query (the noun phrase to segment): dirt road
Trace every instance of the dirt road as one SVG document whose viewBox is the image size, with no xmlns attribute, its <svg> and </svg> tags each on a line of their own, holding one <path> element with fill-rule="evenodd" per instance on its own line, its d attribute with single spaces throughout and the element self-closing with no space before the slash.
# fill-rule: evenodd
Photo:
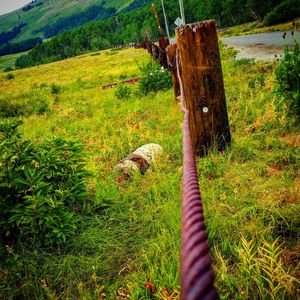
<svg viewBox="0 0 300 300">
<path fill-rule="evenodd" d="M 222 42 L 229 47 L 232 47 L 238 50 L 237 59 L 246 58 L 253 58 L 257 60 L 274 60 L 282 55 L 285 44 L 292 45 L 295 38 L 300 42 L 300 31 L 296 31 L 292 33 L 291 31 L 287 31 L 286 33 L 279 31 L 275 32 L 268 32 L 241 36 L 237 36 L 225 38 L 221 38 Z M 285 36 L 285 38 L 282 37 Z"/>
</svg>

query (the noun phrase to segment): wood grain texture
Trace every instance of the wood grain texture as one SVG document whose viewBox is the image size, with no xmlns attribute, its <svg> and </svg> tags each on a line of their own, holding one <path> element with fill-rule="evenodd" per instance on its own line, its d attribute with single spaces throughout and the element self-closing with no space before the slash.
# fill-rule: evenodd
<svg viewBox="0 0 300 300">
<path fill-rule="evenodd" d="M 177 46 L 179 50 L 179 55 L 186 108 L 190 111 L 190 117 L 189 121 L 191 132 L 193 147 L 197 156 L 202 156 L 206 155 L 208 149 L 215 145 L 220 152 L 231 142 L 231 138 L 227 110 L 220 56 L 216 28 L 214 19 L 197 23 L 185 25 L 176 29 L 176 34 Z"/>
<path fill-rule="evenodd" d="M 169 39 L 167 37 L 163 37 L 163 38 L 158 39 L 160 55 L 159 56 L 158 63 L 159 61 L 160 65 L 164 67 L 164 68 L 168 68 L 167 55 L 166 48 L 168 47 L 169 43 Z"/>
<path fill-rule="evenodd" d="M 180 97 L 180 93 L 179 80 L 177 75 L 176 60 L 176 54 L 177 44 L 172 44 L 168 46 L 166 50 L 167 51 L 168 61 L 168 68 L 171 72 L 172 76 L 173 87 L 176 100 L 179 95 Z"/>
</svg>

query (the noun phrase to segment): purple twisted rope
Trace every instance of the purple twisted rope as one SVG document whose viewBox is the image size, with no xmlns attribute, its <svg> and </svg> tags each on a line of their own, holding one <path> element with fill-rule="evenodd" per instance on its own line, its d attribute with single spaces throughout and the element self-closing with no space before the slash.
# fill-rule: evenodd
<svg viewBox="0 0 300 300">
<path fill-rule="evenodd" d="M 192 145 L 189 123 L 189 112 L 184 105 L 184 97 L 182 81 L 180 74 L 179 67 L 178 48 L 176 54 L 177 75 L 179 79 L 181 95 L 181 108 L 184 114 L 183 133 L 183 154 L 182 207 L 181 262 L 181 300 L 203 300 L 218 299 L 218 295 L 214 287 L 214 274 L 211 265 L 211 261 L 209 255 L 209 247 L 207 243 L 207 235 L 205 228 L 202 203 L 199 189 L 198 180 L 195 157 Z"/>
</svg>

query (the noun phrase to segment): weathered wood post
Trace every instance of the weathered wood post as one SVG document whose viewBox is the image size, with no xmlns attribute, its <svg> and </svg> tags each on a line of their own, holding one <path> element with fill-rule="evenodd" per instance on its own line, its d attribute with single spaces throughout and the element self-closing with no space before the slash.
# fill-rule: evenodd
<svg viewBox="0 0 300 300">
<path fill-rule="evenodd" d="M 217 146 L 219 151 L 225 150 L 226 145 L 230 144 L 231 138 L 227 111 L 222 71 L 218 43 L 218 39 L 214 20 L 210 20 L 192 24 L 184 25 L 176 29 L 176 37 L 180 63 L 181 67 L 181 75 L 186 108 L 190 111 L 190 119 L 189 121 L 193 146 L 196 154 L 200 156 L 206 155 L 208 149 L 212 146 Z"/>
<path fill-rule="evenodd" d="M 172 78 L 174 93 L 176 100 L 179 95 L 180 97 L 180 93 L 179 80 L 177 75 L 176 60 L 176 54 L 177 44 L 170 44 L 166 49 L 169 62 L 168 68 L 171 72 L 172 74 Z"/>
<path fill-rule="evenodd" d="M 159 38 L 158 41 L 159 45 L 162 50 L 165 50 L 166 48 L 170 43 L 169 44 L 169 39 L 166 37 L 161 37 L 163 38 Z"/>
<path fill-rule="evenodd" d="M 165 37 L 158 39 L 158 40 L 160 51 L 159 61 L 160 65 L 164 67 L 164 68 L 168 68 L 167 56 L 166 49 L 168 47 L 169 43 L 169 39 L 166 37 Z"/>
</svg>

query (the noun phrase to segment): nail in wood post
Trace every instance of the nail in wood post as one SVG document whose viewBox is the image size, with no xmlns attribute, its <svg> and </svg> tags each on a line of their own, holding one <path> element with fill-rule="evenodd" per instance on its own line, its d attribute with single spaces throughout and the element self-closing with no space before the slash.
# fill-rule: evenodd
<svg viewBox="0 0 300 300">
<path fill-rule="evenodd" d="M 212 146 L 217 146 L 219 151 L 225 150 L 226 145 L 230 144 L 231 138 L 227 111 L 222 71 L 218 43 L 218 39 L 214 20 L 210 20 L 197 23 L 185 25 L 176 29 L 176 34 L 177 46 L 179 50 L 179 55 L 186 108 L 190 111 L 190 120 L 189 120 L 193 146 L 196 154 L 200 156 L 206 155 L 208 149 Z"/>
<path fill-rule="evenodd" d="M 171 72 L 172 73 L 172 77 L 173 87 L 176 100 L 179 95 L 180 97 L 180 89 L 179 82 L 177 74 L 176 61 L 176 54 L 177 44 L 172 44 L 168 46 L 166 50 L 167 50 L 167 54 L 169 62 L 168 68 Z"/>
</svg>

